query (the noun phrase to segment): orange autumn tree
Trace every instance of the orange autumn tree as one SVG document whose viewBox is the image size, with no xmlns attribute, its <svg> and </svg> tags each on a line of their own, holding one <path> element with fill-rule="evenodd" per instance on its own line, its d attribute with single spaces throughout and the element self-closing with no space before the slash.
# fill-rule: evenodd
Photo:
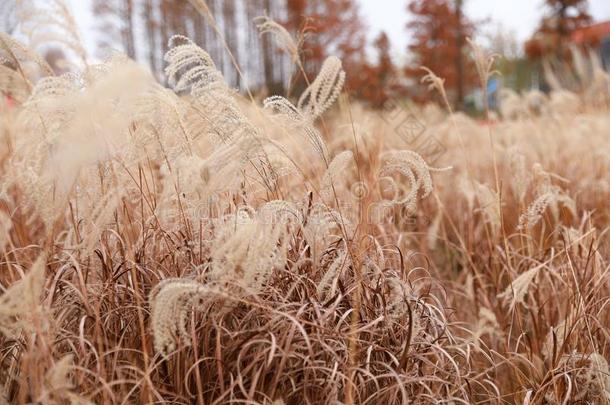
<svg viewBox="0 0 610 405">
<path fill-rule="evenodd" d="M 301 58 L 303 62 L 303 67 L 309 80 L 315 77 L 326 57 L 334 55 L 341 59 L 346 71 L 353 72 L 363 68 L 365 64 L 366 29 L 361 16 L 358 2 L 354 0 L 286 0 L 287 18 L 284 25 L 296 35 L 303 35 Z M 355 89 L 360 85 L 357 75 L 347 75 L 347 89 Z M 300 71 L 295 81 L 297 87 L 303 87 L 305 82 Z"/>
<path fill-rule="evenodd" d="M 536 59 L 550 55 L 561 56 L 565 56 L 572 34 L 577 30 L 589 25 L 592 19 L 588 11 L 588 0 L 546 0 L 545 3 L 547 10 L 546 14 L 542 19 L 538 28 L 531 39 L 525 43 L 525 51 L 529 58 Z"/>
<path fill-rule="evenodd" d="M 475 68 L 471 60 L 464 56 L 465 49 L 464 45 L 466 37 L 471 37 L 475 31 L 475 24 L 462 14 L 462 0 L 411 0 L 407 7 L 413 19 L 406 25 L 412 36 L 412 40 L 408 47 L 412 60 L 405 70 L 405 75 L 413 81 L 413 98 L 417 101 L 423 101 L 430 97 L 425 88 L 418 82 L 422 76 L 421 66 L 429 68 L 438 76 L 445 80 L 445 87 L 450 98 L 460 108 L 462 103 L 464 91 L 476 84 Z"/>
<path fill-rule="evenodd" d="M 377 53 L 376 64 L 368 64 L 360 69 L 358 87 L 355 93 L 359 98 L 367 102 L 371 106 L 375 108 L 382 108 L 391 98 L 400 96 L 400 86 L 398 82 L 397 70 L 390 56 L 390 41 L 386 33 L 382 31 L 376 38 L 373 45 Z"/>
</svg>

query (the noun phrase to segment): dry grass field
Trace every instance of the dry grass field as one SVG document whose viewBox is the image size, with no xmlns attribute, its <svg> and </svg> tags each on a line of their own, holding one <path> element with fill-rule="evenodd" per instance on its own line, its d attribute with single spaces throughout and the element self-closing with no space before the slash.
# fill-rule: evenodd
<svg viewBox="0 0 610 405">
<path fill-rule="evenodd" d="M 400 404 L 602 404 L 610 402 L 610 151 L 609 76 L 596 69 L 587 91 L 517 94 L 505 92 L 501 112 L 482 122 L 435 105 L 371 111 L 353 101 L 341 90 L 345 76 L 340 59 L 329 57 L 315 79 L 295 103 L 278 96 L 260 100 L 239 95 L 229 88 L 207 53 L 185 38 L 174 37 L 166 59 L 167 89 L 136 63 L 119 57 L 65 76 L 44 75 L 45 63 L 2 33 L 2 51 L 15 69 L 0 67 L 0 83 L 11 90 L 16 102 L 0 106 L 0 403 L 75 404 L 79 403 Z M 473 47 L 482 81 L 488 78 L 492 60 Z M 442 80 L 429 73 L 431 91 L 443 93 Z"/>
</svg>

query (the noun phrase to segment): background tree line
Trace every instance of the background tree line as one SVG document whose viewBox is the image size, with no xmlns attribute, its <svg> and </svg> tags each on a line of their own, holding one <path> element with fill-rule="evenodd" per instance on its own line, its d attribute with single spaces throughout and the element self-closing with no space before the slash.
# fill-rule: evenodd
<svg viewBox="0 0 610 405">
<path fill-rule="evenodd" d="M 463 106 L 465 96 L 478 86 L 474 64 L 468 54 L 466 38 L 480 34 L 485 22 L 471 20 L 464 11 L 464 0 L 408 0 L 405 7 L 410 16 L 404 27 L 410 40 L 406 50 L 407 60 L 403 67 L 396 66 L 390 54 L 390 38 L 383 32 L 367 44 L 367 28 L 357 0 L 204 0 L 211 18 L 201 15 L 188 0 L 90 0 L 96 22 L 97 56 L 103 57 L 114 51 L 119 51 L 140 62 L 148 64 L 159 79 L 163 78 L 164 56 L 169 38 L 177 34 L 189 37 L 209 53 L 232 87 L 264 94 L 286 94 L 289 89 L 296 92 L 317 74 L 324 59 L 330 55 L 336 55 L 342 60 L 348 75 L 346 87 L 351 94 L 375 107 L 381 107 L 388 99 L 406 97 L 416 101 L 428 101 L 431 96 L 419 80 L 422 75 L 421 66 L 426 66 L 445 80 L 447 93 L 457 109 Z M 587 0 L 545 0 L 545 10 L 537 30 L 523 48 L 524 52 L 506 51 L 510 38 L 499 34 L 489 40 L 489 49 L 507 56 L 498 64 L 506 75 L 519 67 L 535 65 L 544 58 L 569 59 L 567 49 L 573 32 L 591 23 Z M 284 26 L 294 38 L 300 39 L 302 69 L 295 67 L 290 55 L 282 52 L 271 35 L 260 35 L 255 18 L 267 16 Z M 0 29 L 10 32 L 16 28 L 15 4 L 22 0 L 3 0 L 0 4 Z M 48 57 L 61 60 L 57 50 L 49 50 Z M 239 71 L 234 67 L 230 53 L 240 67 Z"/>
<path fill-rule="evenodd" d="M 154 72 L 161 72 L 168 39 L 175 34 L 186 35 L 208 51 L 231 86 L 243 88 L 245 79 L 249 87 L 256 91 L 284 94 L 289 86 L 294 87 L 304 86 L 306 80 L 302 72 L 294 68 L 289 55 L 280 52 L 268 35 L 259 36 L 254 18 L 265 15 L 280 23 L 296 38 L 301 38 L 303 69 L 308 80 L 315 76 L 325 58 L 331 54 L 340 57 L 349 73 L 347 88 L 353 95 L 377 107 L 382 106 L 389 98 L 406 95 L 419 101 L 430 97 L 418 82 L 422 74 L 419 66 L 427 66 L 444 79 L 451 98 L 457 105 L 461 105 L 465 95 L 475 84 L 474 67 L 465 54 L 465 38 L 475 35 L 475 23 L 463 14 L 463 0 L 410 0 L 406 5 L 413 19 L 405 26 L 412 38 L 407 50 L 411 60 L 401 71 L 396 67 L 390 55 L 391 44 L 387 35 L 383 32 L 367 45 L 367 29 L 357 0 L 205 0 L 209 11 L 216 23 L 216 28 L 186 0 L 94 0 L 94 9 L 101 35 L 100 48 L 120 49 L 134 59 L 147 62 Z M 232 65 L 224 43 L 230 50 L 245 76 L 240 76 Z"/>
<path fill-rule="evenodd" d="M 98 25 L 100 54 L 110 49 L 118 49 L 134 59 L 148 63 L 153 72 L 160 73 L 164 65 L 163 58 L 170 36 L 178 34 L 188 36 L 209 53 L 231 86 L 243 88 L 245 79 L 250 88 L 272 92 L 284 92 L 296 73 L 289 54 L 281 52 L 269 35 L 260 35 L 255 22 L 256 17 L 267 16 L 285 26 L 295 38 L 306 32 L 302 46 L 303 68 L 308 75 L 314 75 L 327 55 L 334 54 L 340 57 L 347 66 L 364 63 L 365 31 L 356 1 L 349 0 L 206 0 L 206 4 L 217 26 L 212 25 L 209 19 L 197 12 L 187 0 L 94 0 L 93 9 Z M 242 71 L 243 77 L 238 74 L 225 47 L 225 43 Z"/>
</svg>

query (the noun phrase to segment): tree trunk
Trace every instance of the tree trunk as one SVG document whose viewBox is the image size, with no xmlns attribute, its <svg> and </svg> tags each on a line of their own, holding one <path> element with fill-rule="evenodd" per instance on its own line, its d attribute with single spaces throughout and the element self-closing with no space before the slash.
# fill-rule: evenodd
<svg viewBox="0 0 610 405">
<path fill-rule="evenodd" d="M 123 22 L 124 24 L 123 35 L 125 47 L 125 51 L 130 58 L 135 60 L 136 56 L 134 30 L 133 2 L 133 0 L 124 0 L 122 15 Z"/>
<path fill-rule="evenodd" d="M 157 53 L 159 52 L 157 45 L 157 31 L 154 17 L 153 13 L 154 9 L 153 0 L 146 0 L 144 3 L 143 15 L 147 38 L 149 39 L 148 48 L 148 59 L 151 69 L 155 74 L 159 74 Z"/>
<path fill-rule="evenodd" d="M 459 110 L 463 109 L 464 99 L 464 73 L 463 54 L 464 40 L 462 18 L 462 12 L 463 4 L 462 0 L 456 0 L 455 8 L 456 18 L 456 56 L 455 60 L 456 78 L 456 96 L 455 107 Z"/>
</svg>

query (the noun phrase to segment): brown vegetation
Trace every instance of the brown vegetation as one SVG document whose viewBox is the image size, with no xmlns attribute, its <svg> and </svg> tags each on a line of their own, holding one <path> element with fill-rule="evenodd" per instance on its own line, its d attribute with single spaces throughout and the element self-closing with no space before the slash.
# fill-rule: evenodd
<svg viewBox="0 0 610 405">
<path fill-rule="evenodd" d="M 608 76 L 597 69 L 591 90 L 582 94 L 559 92 L 550 96 L 513 94 L 501 117 L 481 122 L 431 106 L 411 110 L 422 130 L 404 133 L 395 125 L 401 111 L 371 112 L 340 93 L 347 74 L 338 58 L 330 56 L 296 102 L 275 95 L 262 103 L 234 94 L 208 54 L 184 36 L 171 38 L 165 72 L 172 91 L 158 84 L 149 73 L 124 57 L 85 67 L 80 74 L 55 75 L 32 51 L 0 32 L 0 50 L 13 68 L 0 69 L 0 90 L 20 95 L 21 106 L 0 108 L 0 287 L 0 402 L 17 403 L 388 403 L 606 403 L 610 393 L 610 281 L 609 277 L 610 175 Z M 491 72 L 493 61 L 474 45 L 474 60 L 484 84 Z M 438 139 L 446 152 L 415 147 L 408 134 L 420 140 Z M 443 81 L 430 72 L 426 80 L 444 94 Z"/>
</svg>

